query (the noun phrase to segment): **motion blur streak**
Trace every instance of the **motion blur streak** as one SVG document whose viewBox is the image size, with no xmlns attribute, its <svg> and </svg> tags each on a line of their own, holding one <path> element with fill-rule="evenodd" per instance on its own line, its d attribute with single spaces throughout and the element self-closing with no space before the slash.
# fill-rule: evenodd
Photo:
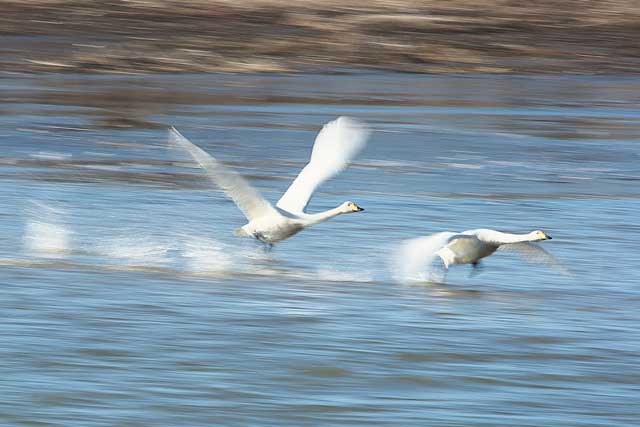
<svg viewBox="0 0 640 427">
<path fill-rule="evenodd" d="M 0 316 L 0 423 L 4 426 L 189 426 L 488 426 L 630 426 L 640 420 L 638 283 L 640 187 L 638 96 L 640 80 L 634 77 L 438 77 L 364 73 L 338 76 L 191 75 L 139 76 L 48 76 L 0 79 L 0 178 Z M 309 208 L 319 211 L 351 198 L 368 209 L 356 217 L 338 219 L 284 242 L 268 255 L 256 242 L 232 236 L 245 218 L 222 193 L 212 190 L 204 175 L 183 152 L 166 145 L 166 128 L 173 124 L 249 178 L 269 200 L 275 201 L 309 158 L 310 144 L 322 124 L 344 113 L 369 121 L 375 131 L 368 146 L 345 173 L 323 186 Z M 447 285 L 396 285 L 387 266 L 393 246 L 403 239 L 443 230 L 476 227 L 522 232 L 539 227 L 555 237 L 544 246 L 574 271 L 574 276 L 558 275 L 505 254 L 486 259 L 488 269 L 471 279 L 463 266 L 450 272 Z"/>
<path fill-rule="evenodd" d="M 0 69 L 10 72 L 91 73 L 262 72 L 273 73 L 349 69 L 357 67 L 425 73 L 576 73 L 580 74 L 637 73 L 640 44 L 636 41 L 640 10 L 636 0 L 539 0 L 526 2 L 499 0 L 368 0 L 304 0 L 298 1 L 268 0 L 128 0 L 3 0 L 0 26 L 3 42 L 0 46 Z"/>
</svg>

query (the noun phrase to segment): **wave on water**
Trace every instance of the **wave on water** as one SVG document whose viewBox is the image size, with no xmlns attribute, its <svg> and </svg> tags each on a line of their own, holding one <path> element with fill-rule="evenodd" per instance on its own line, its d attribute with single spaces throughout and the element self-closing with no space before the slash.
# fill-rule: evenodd
<svg viewBox="0 0 640 427">
<path fill-rule="evenodd" d="M 323 281 L 338 282 L 367 283 L 372 282 L 373 278 L 371 272 L 365 271 L 342 271 L 331 269 L 317 269 L 315 279 Z"/>
</svg>

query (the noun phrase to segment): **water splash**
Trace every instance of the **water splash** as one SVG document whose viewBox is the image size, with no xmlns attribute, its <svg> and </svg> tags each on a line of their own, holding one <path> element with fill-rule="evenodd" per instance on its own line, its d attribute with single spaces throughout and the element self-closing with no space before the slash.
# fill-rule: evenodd
<svg viewBox="0 0 640 427">
<path fill-rule="evenodd" d="M 181 256 L 185 262 L 184 268 L 187 272 L 194 273 L 219 273 L 230 272 L 235 263 L 234 259 L 226 245 L 212 238 L 186 236 L 182 243 Z"/>
<path fill-rule="evenodd" d="M 133 266 L 151 266 L 164 265 L 169 262 L 168 252 L 173 249 L 164 242 L 155 240 L 151 237 L 117 237 L 110 240 L 103 241 L 95 247 L 95 251 L 99 254 L 123 264 Z"/>
<path fill-rule="evenodd" d="M 435 255 L 437 243 L 423 237 L 406 240 L 396 245 L 390 249 L 391 257 L 388 263 L 388 267 L 392 278 L 396 283 L 408 285 L 412 284 L 430 282 L 437 283 L 445 281 L 447 271 L 439 257 Z"/>
<path fill-rule="evenodd" d="M 70 237 L 71 233 L 68 227 L 63 223 L 62 219 L 65 215 L 65 211 L 60 208 L 56 208 L 44 203 L 31 201 L 32 206 L 28 209 L 27 214 L 28 218 L 25 227 L 23 238 L 23 245 L 26 252 L 31 256 L 58 258 L 64 257 L 70 253 Z"/>
</svg>

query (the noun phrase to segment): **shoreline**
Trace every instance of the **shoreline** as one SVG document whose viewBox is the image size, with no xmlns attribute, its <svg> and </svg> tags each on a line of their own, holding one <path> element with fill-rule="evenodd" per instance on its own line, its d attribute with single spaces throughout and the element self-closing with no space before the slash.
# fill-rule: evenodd
<svg viewBox="0 0 640 427">
<path fill-rule="evenodd" d="M 0 70 L 3 74 L 22 73 L 153 74 L 176 73 L 318 73 L 381 72 L 386 71 L 429 74 L 574 74 L 578 75 L 635 74 L 640 70 L 640 13 L 631 0 L 597 1 L 537 1 L 525 6 L 501 0 L 470 2 L 464 0 L 411 2 L 407 0 L 373 1 L 365 6 L 351 0 L 339 3 L 333 0 L 303 1 L 291 4 L 278 0 L 249 0 L 238 4 L 227 1 L 187 0 L 115 1 L 35 0 L 25 4 L 12 0 L 3 2 L 4 13 L 0 17 Z"/>
</svg>

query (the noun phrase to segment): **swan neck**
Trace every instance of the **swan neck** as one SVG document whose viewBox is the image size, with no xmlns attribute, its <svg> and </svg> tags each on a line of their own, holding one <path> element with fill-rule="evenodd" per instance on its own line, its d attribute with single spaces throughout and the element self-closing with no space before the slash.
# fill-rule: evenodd
<svg viewBox="0 0 640 427">
<path fill-rule="evenodd" d="M 502 244 L 518 243 L 529 242 L 533 240 L 530 234 L 517 234 L 503 233 L 499 233 L 499 235 L 495 242 Z"/>
<path fill-rule="evenodd" d="M 312 225 L 321 223 L 326 221 L 330 219 L 343 213 L 340 207 L 335 207 L 337 208 L 330 209 L 326 211 L 314 214 L 310 214 L 306 215 L 306 219 L 307 225 Z"/>
</svg>

